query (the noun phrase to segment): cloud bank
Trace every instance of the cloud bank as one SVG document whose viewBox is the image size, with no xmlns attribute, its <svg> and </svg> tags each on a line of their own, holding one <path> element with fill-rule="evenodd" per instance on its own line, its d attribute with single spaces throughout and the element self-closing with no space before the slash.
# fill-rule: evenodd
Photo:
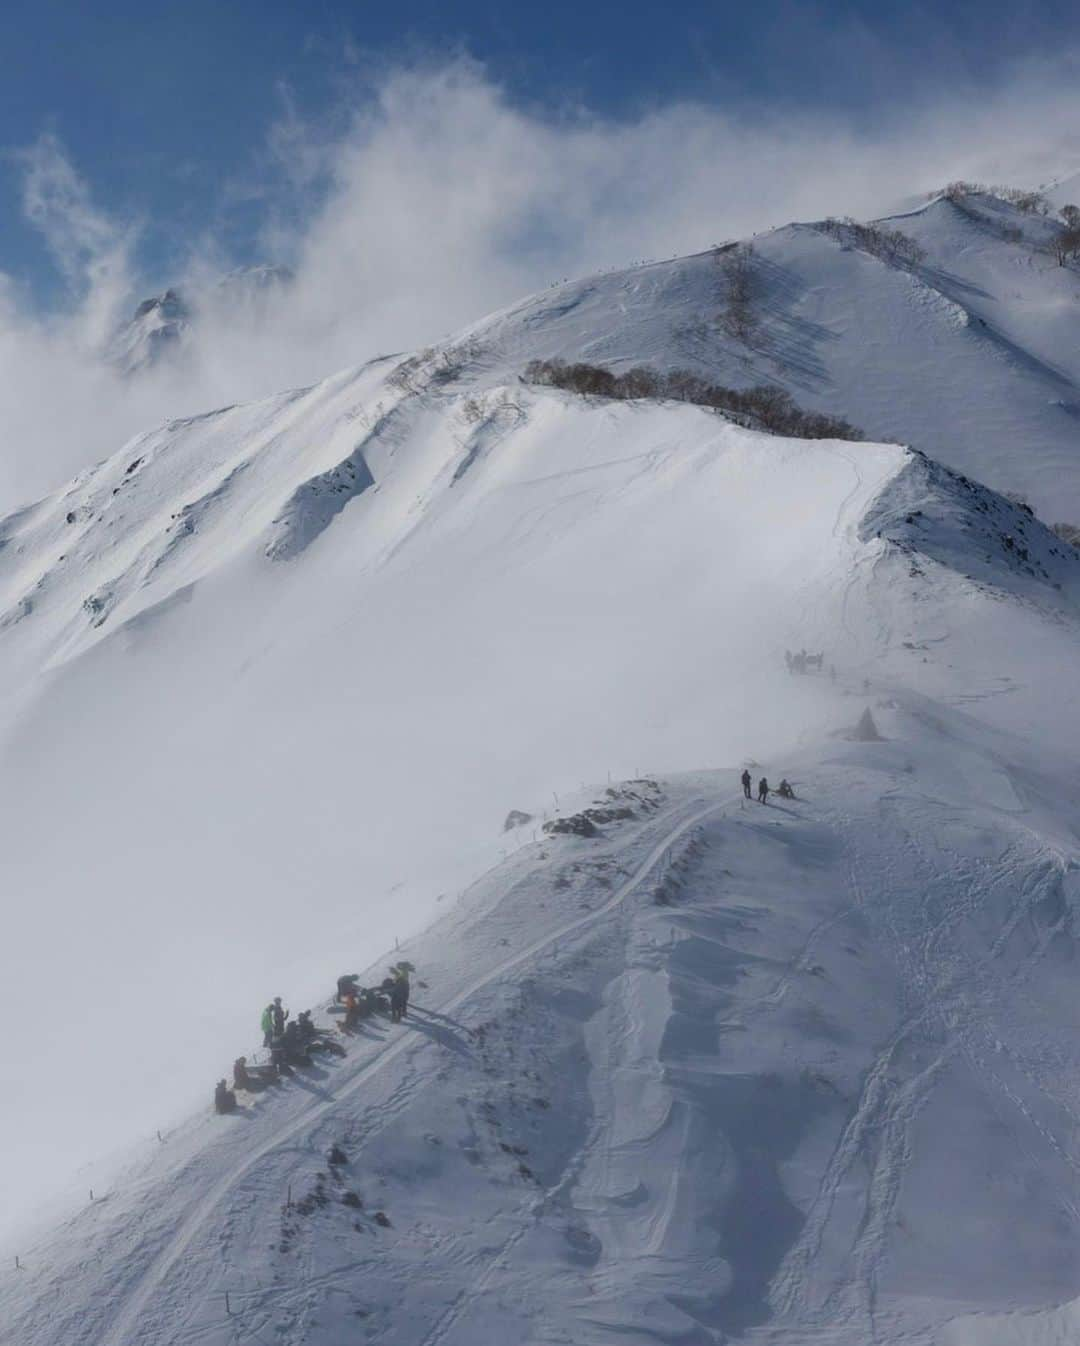
<svg viewBox="0 0 1080 1346">
<path fill-rule="evenodd" d="M 66 285 L 67 303 L 56 313 L 37 311 L 14 276 L 0 276 L 0 510 L 59 486 L 74 471 L 118 448 L 128 436 L 164 418 L 305 384 L 377 353 L 416 347 L 540 287 L 584 272 L 689 252 L 803 217 L 880 215 L 957 176 L 1038 183 L 1080 163 L 1080 136 L 1069 131 L 1075 107 L 1075 60 L 1020 69 L 992 95 L 954 88 L 914 105 L 845 120 L 779 110 L 754 116 L 691 103 L 655 107 L 629 120 L 604 120 L 579 108 L 553 113 L 520 106 L 480 67 L 466 57 L 359 73 L 332 121 L 308 125 L 288 100 L 232 196 L 261 211 L 259 246 L 266 261 L 292 266 L 296 279 L 272 304 L 238 304 L 212 283 L 234 263 L 212 223 L 175 261 L 174 275 L 150 278 L 138 271 L 138 241 L 155 223 L 111 218 L 51 134 L 19 153 L 25 217 L 39 230 Z M 131 380 L 102 360 L 102 347 L 123 316 L 163 282 L 175 283 L 200 300 L 185 358 Z"/>
</svg>

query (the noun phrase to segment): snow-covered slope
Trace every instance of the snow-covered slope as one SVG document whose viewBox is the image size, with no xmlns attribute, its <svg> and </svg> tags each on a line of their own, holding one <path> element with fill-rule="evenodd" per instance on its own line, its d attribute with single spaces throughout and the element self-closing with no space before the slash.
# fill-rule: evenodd
<svg viewBox="0 0 1080 1346">
<path fill-rule="evenodd" d="M 998 737 L 917 700 L 874 708 L 886 740 L 782 759 L 800 799 L 765 808 L 733 797 L 734 772 L 629 784 L 614 801 L 633 813 L 590 840 L 559 836 L 529 846 L 474 887 L 436 927 L 399 951 L 418 963 L 423 981 L 406 1025 L 375 1024 L 350 1043 L 347 1060 L 318 1066 L 270 1093 L 244 1097 L 240 1116 L 194 1120 L 149 1146 L 125 1178 L 22 1259 L 0 1291 L 8 1340 L 24 1345 L 275 1341 L 330 1346 L 352 1339 L 395 1343 L 699 1341 L 985 1343 L 1069 1340 L 1040 1334 L 1080 1283 L 1075 1204 L 1077 1048 L 1073 924 L 1079 893 L 1074 809 L 1059 798 L 1060 780 Z"/>
<path fill-rule="evenodd" d="M 911 266 L 871 254 L 847 231 L 797 223 L 752 240 L 752 332 L 743 340 L 730 336 L 723 321 L 728 294 L 723 251 L 590 278 L 528 300 L 473 328 L 479 347 L 493 351 L 497 360 L 521 364 L 533 357 L 582 359 L 619 368 L 638 363 L 693 368 L 731 386 L 780 382 L 801 405 L 847 417 L 871 437 L 908 443 L 1002 491 L 1019 492 L 1051 523 L 1080 517 L 1080 272 L 1040 250 L 1057 225 L 990 197 L 975 196 L 958 203 L 943 198 L 882 225 L 902 231 L 924 249 L 924 260 Z"/>
<path fill-rule="evenodd" d="M 1024 509 L 901 444 L 780 440 L 687 404 L 595 401 L 519 383 L 525 360 L 543 356 L 680 365 L 719 266 L 712 255 L 595 281 L 532 301 L 420 356 L 379 360 L 306 389 L 158 427 L 52 496 L 0 524 L 0 669 L 6 938 L 0 954 L 0 1015 L 34 1017 L 10 1071 L 21 1092 L 0 1120 L 13 1272 L 0 1286 L 0 1340 L 26 1345 L 268 1340 L 331 1346 L 353 1338 L 417 1344 L 494 1341 L 932 1341 L 942 1322 L 983 1346 L 968 1313 L 1038 1311 L 1080 1294 L 1075 1259 L 1073 1096 L 1079 1083 L 1068 1021 L 1073 946 L 1080 558 Z M 348 966 L 380 965 L 399 940 L 425 983 L 409 1027 L 380 1026 L 351 1043 L 347 1061 L 311 1071 L 231 1117 L 180 1123 L 245 1047 L 269 995 L 315 1004 Z M 854 270 L 883 304 L 914 278 L 810 228 L 760 241 L 755 267 L 834 262 L 846 287 Z M 544 836 L 539 825 L 590 800 L 586 783 L 642 775 L 595 837 Z M 795 780 L 801 799 L 763 809 L 731 798 L 738 762 Z M 694 356 L 717 376 L 761 376 L 710 328 Z M 792 677 L 784 652 L 823 651 L 821 672 Z M 870 702 L 884 742 L 844 737 Z M 26 1215 L 58 1196 L 52 1230 L 31 1236 Z M 1007 445 L 987 415 L 981 452 L 1004 465 Z M 914 352 L 929 331 L 917 302 L 906 341 Z M 116 1146 L 122 1156 L 73 1178 L 70 1170 Z M 534 815 L 527 827 L 499 831 L 510 807 Z M 856 335 L 814 338 L 855 358 Z M 1031 458 L 1041 472 L 1052 456 L 1033 431 Z"/>
<path fill-rule="evenodd" d="M 1020 493 L 1049 523 L 1080 521 L 1080 272 L 1074 262 L 1061 267 L 1046 247 L 1061 223 L 984 194 L 938 198 L 879 225 L 900 230 L 924 251 L 914 264 L 869 249 L 852 230 L 812 223 L 794 224 L 752 239 L 750 323 L 739 338 L 724 320 L 729 290 L 723 250 L 587 277 L 526 299 L 471 328 L 472 349 L 502 379 L 539 357 L 578 358 L 621 367 L 641 363 L 687 367 L 734 386 L 773 382 L 787 388 L 801 405 L 850 419 L 872 438 L 908 443 L 1001 491 Z M 267 304 L 287 291 L 292 276 L 285 268 L 264 266 L 235 273 L 205 292 L 182 297 L 173 292 L 145 304 L 116 338 L 111 358 L 129 370 L 148 367 L 165 351 L 202 351 L 199 325 L 206 315 L 229 331 L 242 319 L 245 343 L 257 350 L 260 328 L 275 311 Z M 1065 178 L 1048 195 L 1056 207 L 1073 201 L 1076 178 Z"/>
</svg>

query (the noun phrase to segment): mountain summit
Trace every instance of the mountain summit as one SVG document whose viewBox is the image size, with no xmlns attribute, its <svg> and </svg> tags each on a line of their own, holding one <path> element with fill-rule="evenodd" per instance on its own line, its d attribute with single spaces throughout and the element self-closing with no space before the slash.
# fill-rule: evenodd
<svg viewBox="0 0 1080 1346">
<path fill-rule="evenodd" d="M 1080 551 L 1039 520 L 1080 501 L 1072 455 L 1072 266 L 1049 261 L 1053 219 L 984 193 L 955 191 L 902 220 L 793 226 L 742 245 L 577 282 L 524 301 L 427 350 L 381 357 L 313 386 L 159 425 L 0 526 L 1 805 L 12 916 L 0 960 L 5 1022 L 56 987 L 78 999 L 77 1051 L 69 1014 L 39 1014 L 19 1066 L 21 1105 L 0 1117 L 19 1267 L 0 1282 L 0 1341 L 32 1346 L 258 1341 L 454 1346 L 510 1342 L 1021 1346 L 1069 1340 L 1078 1319 L 1076 949 Z M 279 994 L 338 1045 L 268 1088 L 239 1086 L 235 1112 L 212 1112 L 213 1085 L 239 1056 L 266 1065 L 261 1010 Z M 342 1033 L 337 979 L 353 969 L 372 991 L 402 961 L 414 969 L 405 1019 L 372 1014 Z M 88 1165 L 76 1179 L 57 1171 L 57 1153 Z"/>
</svg>

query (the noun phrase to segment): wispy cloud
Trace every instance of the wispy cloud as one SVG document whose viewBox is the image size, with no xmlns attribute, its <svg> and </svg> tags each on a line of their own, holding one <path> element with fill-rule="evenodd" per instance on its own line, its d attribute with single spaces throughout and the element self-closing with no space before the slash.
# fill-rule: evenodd
<svg viewBox="0 0 1080 1346">
<path fill-rule="evenodd" d="M 376 353 L 420 344 L 538 287 L 589 270 L 690 251 L 799 218 L 836 214 L 873 215 L 958 176 L 1037 182 L 1080 161 L 1080 137 L 1071 132 L 1076 61 L 1068 54 L 1020 68 L 991 95 L 941 85 L 936 96 L 895 103 L 888 114 L 829 117 L 789 109 L 737 116 L 705 104 L 674 103 L 617 121 L 576 108 L 555 113 L 523 107 L 468 57 L 410 63 L 377 72 L 362 60 L 333 117 L 308 122 L 284 88 L 279 116 L 229 200 L 262 215 L 261 244 L 267 260 L 291 264 L 297 280 L 275 308 L 239 311 L 220 299 L 206 303 L 191 361 L 135 383 L 121 380 L 96 355 L 119 310 L 141 296 L 133 262 L 139 227 L 104 212 L 54 136 L 46 134 L 22 154 L 24 209 L 45 240 L 71 291 L 68 312 L 44 317 L 18 302 L 9 284 L 0 310 L 0 431 L 6 451 L 0 463 L 0 504 L 42 490 L 159 417 L 306 382 Z M 227 229 L 212 219 L 177 264 L 177 279 L 208 294 L 210 277 L 231 265 Z"/>
</svg>

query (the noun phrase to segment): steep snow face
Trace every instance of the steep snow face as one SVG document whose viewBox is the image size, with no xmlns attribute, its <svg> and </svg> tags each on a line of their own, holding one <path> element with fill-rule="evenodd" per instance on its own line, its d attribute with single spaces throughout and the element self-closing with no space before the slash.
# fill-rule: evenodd
<svg viewBox="0 0 1080 1346">
<path fill-rule="evenodd" d="M 693 312 L 719 271 L 712 256 L 600 280 L 519 307 L 439 349 L 346 372 L 308 389 L 159 426 L 51 497 L 0 523 L 0 661 L 4 891 L 13 894 L 0 959 L 0 1012 L 12 1023 L 46 993 L 78 996 L 78 1051 L 67 1014 L 41 1014 L 8 1067 L 20 1093 L 0 1123 L 9 1222 L 56 1193 L 71 1222 L 36 1250 L 33 1274 L 0 1286 L 20 1346 L 53 1340 L 59 1320 L 73 1343 L 230 1339 L 221 1299 L 235 1284 L 254 1332 L 330 1346 L 357 1320 L 400 1342 L 538 1338 L 695 1340 L 760 1332 L 854 1343 L 935 1331 L 953 1305 L 1010 1310 L 1076 1294 L 1067 1229 L 1042 1196 L 1071 1165 L 1068 1044 L 1057 1039 L 1020 1085 L 1039 1024 L 1061 1021 L 1063 986 L 1050 954 L 1071 951 L 1080 558 L 1020 507 L 901 445 L 772 439 L 688 404 L 606 403 L 521 385 L 516 372 L 535 355 L 685 364 Z M 306 1076 L 227 1123 L 175 1124 L 246 1044 L 270 995 L 312 1004 L 345 965 L 373 964 L 400 938 L 424 969 L 433 1046 L 379 1030 L 334 1074 Z M 947 1261 L 931 1207 L 954 1164 L 938 1135 L 979 1136 L 954 1194 L 987 1266 L 1005 1261 L 971 1173 L 1005 1165 L 1001 1100 L 1016 1099 L 1023 1132 L 1025 1269 L 981 1291 L 973 1262 Z M 594 837 L 540 839 L 539 826 L 594 780 L 664 776 Z M 853 268 L 885 296 L 923 281 L 809 228 L 762 242 L 848 282 Z M 806 806 L 745 815 L 716 778 L 676 775 L 744 759 L 797 780 Z M 343 1202 L 345 1175 L 304 1166 L 334 1136 L 353 1158 L 364 1212 L 386 1203 L 394 1235 Z M 169 1143 L 127 1180 L 109 1163 L 74 1180 L 66 1167 L 160 1131 Z M 1012 1054 L 999 1090 L 979 1093 L 973 1063 L 995 1060 L 972 1016 Z M 509 1101 L 484 1094 L 512 1054 L 529 1062 Z M 854 745 L 844 738 L 871 699 L 885 743 Z M 685 921 L 656 905 L 680 856 Z M 751 381 L 760 376 L 709 328 L 699 351 L 718 351 Z M 784 653 L 822 653 L 814 674 L 790 675 Z M 58 1079 L 80 1106 L 77 1134 L 55 1100 Z M 289 1182 L 304 1187 L 304 1211 L 280 1223 Z M 267 1243 L 303 1259 L 266 1272 Z M 531 826 L 500 832 L 511 807 L 532 815 Z M 87 1187 L 110 1200 L 69 1215 Z M 455 914 L 422 940 L 417 933 L 447 907 Z M 93 1255 L 107 1278 L 73 1275 Z M 342 1226 L 299 1222 L 330 1208 Z M 535 1076 L 534 1112 L 514 1112 Z"/>
<path fill-rule="evenodd" d="M 559 394 L 484 387 L 412 362 L 405 378 L 377 365 L 306 391 L 164 427 L 5 526 L 0 566 L 6 755 L 0 793 L 12 840 L 3 853 L 7 890 L 35 896 L 18 906 L 0 974 L 3 1013 L 55 986 L 78 986 L 87 1050 L 72 1054 L 67 1023 L 46 1018 L 19 1066 L 25 1101 L 3 1118 L 7 1153 L 21 1155 L 9 1181 L 30 1199 L 57 1151 L 87 1159 L 120 1136 L 143 1133 L 197 1099 L 225 1028 L 240 1039 L 273 986 L 305 985 L 330 942 L 346 939 L 361 962 L 424 921 L 436 902 L 499 855 L 499 825 L 511 806 L 536 814 L 585 780 L 763 750 L 833 722 L 821 683 L 788 679 L 782 650 L 827 645 L 840 663 L 860 658 L 841 621 L 860 517 L 907 456 L 898 448 L 787 442 L 744 431 L 693 406 L 589 405 Z M 132 1016 L 132 1005 L 161 1006 L 163 997 L 197 995 L 166 1053 L 157 1012 Z M 82 1100 L 78 1137 L 49 1101 L 58 1069 Z M 115 1033 L 123 1032 L 127 1070 L 109 1078 Z"/>
<path fill-rule="evenodd" d="M 585 279 L 532 298 L 473 328 L 478 346 L 519 367 L 532 357 L 579 359 L 621 367 L 639 363 L 693 368 L 731 386 L 779 382 L 804 406 L 846 416 L 871 437 L 905 442 L 998 490 L 1019 492 L 1051 523 L 1080 515 L 1080 271 L 1059 265 L 1042 249 L 1057 225 L 987 197 L 972 197 L 960 206 L 942 198 L 907 216 L 881 222 L 906 234 L 926 252 L 923 261 L 913 266 L 871 254 L 846 231 L 796 224 L 752 240 L 750 329 L 741 340 L 729 335 L 725 318 L 729 289 L 723 251 Z"/>
<path fill-rule="evenodd" d="M 497 825 L 511 806 L 534 814 L 585 780 L 764 754 L 833 729 L 838 709 L 829 680 L 788 676 L 784 649 L 822 650 L 845 678 L 893 679 L 944 699 L 992 697 L 979 711 L 998 725 L 1061 746 L 1077 738 L 1076 689 L 1055 670 L 1075 657 L 1079 558 L 1023 511 L 895 445 L 787 441 L 743 430 L 686 404 L 598 403 L 496 382 L 491 364 L 468 342 L 427 356 L 374 364 L 295 393 L 166 425 L 1 527 L 0 653 L 8 732 L 0 801 L 11 832 L 4 856 L 7 890 L 25 894 L 0 964 L 0 1012 L 14 1013 L 47 986 L 88 986 L 81 1013 L 90 1046 L 72 1059 L 66 1023 L 44 1022 L 20 1067 L 27 1101 L 4 1119 L 6 1152 L 46 1164 L 58 1149 L 88 1159 L 116 1136 L 148 1131 L 193 1099 L 225 1025 L 240 1038 L 272 985 L 305 984 L 331 932 L 348 932 L 361 959 L 421 925 L 441 897 L 498 855 Z M 164 1057 L 155 1015 L 133 1020 L 129 1009 L 189 984 L 196 968 L 201 1000 Z M 59 1062 L 84 1101 L 79 1139 L 48 1101 Z M 114 1034 L 122 1029 L 129 1072 L 103 1087 Z"/>
<path fill-rule="evenodd" d="M 831 1343 L 1065 1343 L 1080 1279 L 1075 1202 L 1075 921 L 1080 889 L 1074 810 L 1061 796 L 1062 777 L 1019 743 L 979 729 L 968 716 L 896 696 L 873 706 L 884 741 L 780 757 L 761 766 L 794 781 L 798 798 L 762 807 L 739 797 L 735 771 L 627 784 L 600 798 L 613 816 L 589 839 L 558 835 L 528 846 L 474 886 L 434 928 L 397 951 L 419 967 L 410 1017 L 398 1027 L 376 1019 L 349 1040 L 345 1060 L 325 1059 L 269 1092 L 242 1095 L 239 1116 L 200 1118 L 150 1144 L 131 1170 L 49 1240 L 22 1250 L 23 1271 L 0 1282 L 4 1326 L 19 1346 L 111 1346 L 271 1339 L 330 1346 L 358 1337 L 404 1346 L 518 1341 Z M 837 690 L 837 722 L 852 722 L 865 701 L 846 679 Z"/>
</svg>

